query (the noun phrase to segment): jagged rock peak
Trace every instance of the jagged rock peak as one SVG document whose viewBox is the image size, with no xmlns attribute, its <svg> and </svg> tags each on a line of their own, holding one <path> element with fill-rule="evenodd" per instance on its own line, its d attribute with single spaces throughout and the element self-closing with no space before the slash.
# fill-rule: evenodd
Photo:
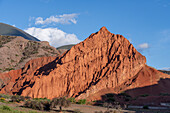
<svg viewBox="0 0 170 113">
<path fill-rule="evenodd" d="M 106 34 L 111 33 L 104 25 L 103 27 L 101 27 L 99 31 L 98 32 L 98 33 L 102 33 Z"/>
<path fill-rule="evenodd" d="M 100 28 L 100 31 L 108 31 L 108 29 L 104 26 Z"/>
</svg>

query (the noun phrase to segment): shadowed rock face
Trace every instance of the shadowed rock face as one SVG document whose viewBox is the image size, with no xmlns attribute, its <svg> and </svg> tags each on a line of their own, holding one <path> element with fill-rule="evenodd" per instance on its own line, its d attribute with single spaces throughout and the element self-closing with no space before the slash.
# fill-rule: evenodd
<svg viewBox="0 0 170 113">
<path fill-rule="evenodd" d="M 28 67 L 29 63 L 24 67 L 25 71 L 22 70 L 21 75 L 15 80 L 15 84 L 11 85 L 12 86 L 7 85 L 2 88 L 1 92 L 7 93 L 6 89 L 8 88 L 8 93 L 19 94 L 26 96 L 30 96 L 36 98 L 42 98 L 46 97 L 51 99 L 55 97 L 66 96 L 71 97 L 69 96 L 77 97 L 78 99 L 82 98 L 86 98 L 92 96 L 92 95 L 105 89 L 112 89 L 111 91 L 115 93 L 119 93 L 121 91 L 128 89 L 129 86 L 123 87 L 123 84 L 127 82 L 140 73 L 142 69 L 146 66 L 146 58 L 139 53 L 128 40 L 121 35 L 116 35 L 111 33 L 103 26 L 97 33 L 93 33 L 86 39 L 82 42 L 74 46 L 68 51 L 63 54 L 60 58 L 52 59 L 44 64 L 41 58 L 40 58 L 43 64 L 39 65 L 33 69 L 30 69 L 33 67 Z M 119 89 L 118 86 L 121 86 L 125 89 Z M 30 62 L 33 66 L 34 62 L 31 61 Z M 38 63 L 38 60 L 34 61 Z M 134 84 L 133 88 L 136 87 Z M 137 86 L 140 87 L 140 85 Z"/>
<path fill-rule="evenodd" d="M 7 93 L 11 94 L 14 92 L 12 92 L 14 84 L 22 84 L 26 87 L 30 86 L 36 81 L 32 81 L 32 76 L 30 75 L 33 75 L 36 70 L 45 65 L 55 60 L 56 59 L 58 58 L 55 57 L 43 57 L 39 58 L 31 60 L 25 64 L 24 68 L 17 70 L 13 70 L 9 72 L 1 73 L 0 74 L 0 80 L 4 81 L 0 84 L 1 86 L 1 93 Z M 23 75 L 27 75 L 28 76 L 23 76 Z"/>
</svg>

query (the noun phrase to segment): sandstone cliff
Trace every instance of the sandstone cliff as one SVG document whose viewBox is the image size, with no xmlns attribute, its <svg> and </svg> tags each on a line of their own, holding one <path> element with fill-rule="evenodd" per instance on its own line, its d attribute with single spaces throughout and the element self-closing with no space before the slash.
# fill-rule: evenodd
<svg viewBox="0 0 170 113">
<path fill-rule="evenodd" d="M 11 76 L 14 82 L 9 84 L 8 83 L 1 88 L 1 93 L 8 93 L 17 94 L 25 96 L 30 96 L 36 98 L 42 98 L 46 97 L 51 99 L 51 98 L 63 96 L 82 98 L 87 98 L 94 97 L 95 94 L 102 95 L 100 94 L 109 92 L 118 93 L 130 89 L 155 84 L 160 78 L 164 78 L 168 77 L 167 75 L 157 71 L 147 66 L 146 65 L 146 58 L 138 52 L 128 40 L 121 35 L 117 35 L 110 33 L 104 26 L 97 32 L 92 34 L 86 39 L 82 42 L 74 46 L 68 51 L 64 53 L 61 57 L 57 58 L 53 58 L 45 62 L 40 58 L 37 60 L 28 62 L 22 70 L 15 71 L 7 73 L 3 76 L 7 76 L 11 73 L 13 73 Z M 146 81 L 153 81 L 142 84 Z M 34 70 L 31 66 L 35 66 Z M 40 59 L 41 63 L 38 63 Z M 43 60 L 48 59 L 47 57 Z M 144 71 L 147 69 L 149 71 Z"/>
</svg>

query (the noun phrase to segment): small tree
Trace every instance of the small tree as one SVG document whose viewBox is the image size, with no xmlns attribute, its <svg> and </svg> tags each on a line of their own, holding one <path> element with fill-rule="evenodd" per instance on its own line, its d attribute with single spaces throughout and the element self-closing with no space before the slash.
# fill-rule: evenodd
<svg viewBox="0 0 170 113">
<path fill-rule="evenodd" d="M 60 97 L 62 98 L 53 98 L 51 104 L 51 109 L 55 107 L 55 106 L 59 106 L 60 110 L 61 111 L 62 111 L 62 107 L 66 107 L 70 106 L 70 101 L 65 99 L 65 97 Z"/>
</svg>

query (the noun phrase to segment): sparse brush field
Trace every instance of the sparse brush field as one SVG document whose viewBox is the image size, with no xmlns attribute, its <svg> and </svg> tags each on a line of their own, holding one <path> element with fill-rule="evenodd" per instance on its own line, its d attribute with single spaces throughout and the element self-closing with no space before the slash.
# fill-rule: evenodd
<svg viewBox="0 0 170 113">
<path fill-rule="evenodd" d="M 45 113 L 55 113 L 59 112 L 66 113 L 119 113 L 120 111 L 124 112 L 121 110 L 111 109 L 110 108 L 108 112 L 108 108 L 96 106 L 93 106 L 92 103 L 86 102 L 86 99 L 83 99 L 76 101 L 75 98 L 70 98 L 66 99 L 65 97 L 57 98 L 52 99 L 52 100 L 45 98 L 35 98 L 25 97 L 17 95 L 12 96 L 8 95 L 5 95 L 1 94 L 0 97 L 0 113 L 40 113 L 38 112 Z"/>
<path fill-rule="evenodd" d="M 16 36 L 1 36 L 0 34 L 0 47 L 4 47 L 2 46 L 7 43 L 16 38 Z"/>
<path fill-rule="evenodd" d="M 115 100 L 111 94 L 107 94 L 104 98 L 105 98 L 105 102 L 101 102 L 99 103 L 104 103 L 97 106 L 95 106 L 95 105 L 97 101 L 89 102 L 86 101 L 86 99 L 75 100 L 77 99 L 71 97 L 66 99 L 65 97 L 57 98 L 52 99 L 52 100 L 45 98 L 33 98 L 16 95 L 10 96 L 12 95 L 8 95 L 0 94 L 0 113 L 125 113 L 123 112 L 130 113 L 140 113 L 144 112 L 149 113 L 156 113 L 169 112 L 166 110 L 153 110 L 148 108 L 148 106 L 145 106 L 141 109 L 131 109 L 133 108 L 126 110 L 122 109 L 119 105 L 117 101 L 116 103 Z M 119 95 L 126 97 L 130 97 L 127 94 L 123 93 Z"/>
</svg>

